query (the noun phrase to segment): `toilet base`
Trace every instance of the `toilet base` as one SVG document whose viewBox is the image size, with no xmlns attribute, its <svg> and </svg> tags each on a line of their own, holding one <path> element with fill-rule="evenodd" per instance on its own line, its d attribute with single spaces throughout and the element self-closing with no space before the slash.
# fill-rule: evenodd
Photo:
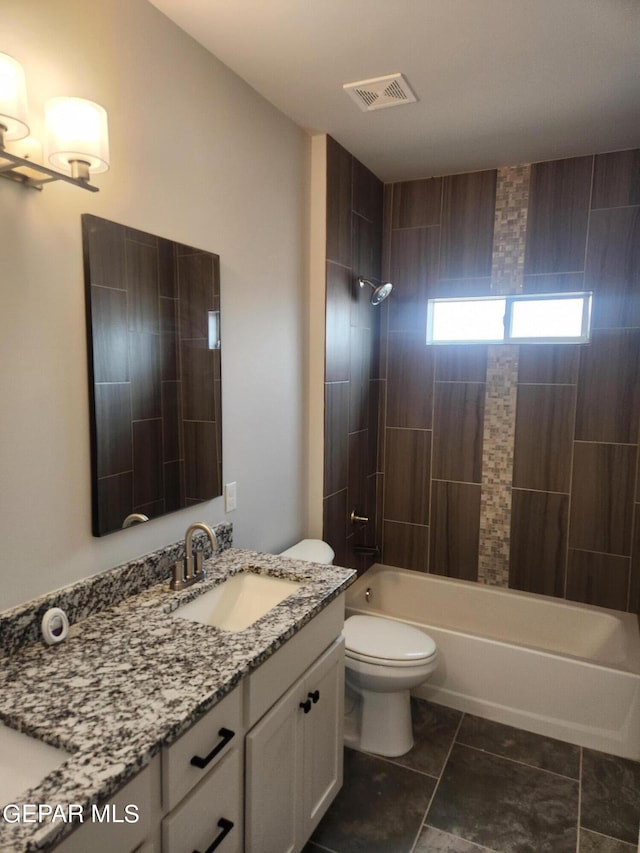
<svg viewBox="0 0 640 853">
<path fill-rule="evenodd" d="M 347 699 L 346 706 L 352 709 L 345 719 L 345 744 L 361 751 L 387 757 L 396 757 L 406 754 L 414 745 L 409 690 L 381 693 L 359 688 L 356 703 Z"/>
</svg>

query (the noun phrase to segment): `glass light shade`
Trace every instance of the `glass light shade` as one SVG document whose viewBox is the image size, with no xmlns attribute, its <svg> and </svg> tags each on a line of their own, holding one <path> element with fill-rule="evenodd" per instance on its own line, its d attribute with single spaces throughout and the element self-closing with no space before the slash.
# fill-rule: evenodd
<svg viewBox="0 0 640 853">
<path fill-rule="evenodd" d="M 22 67 L 15 59 L 4 53 L 0 53 L 0 124 L 7 128 L 3 138 L 7 141 L 25 138 L 29 133 L 29 127 L 27 121 L 27 104 L 25 79 Z"/>
<path fill-rule="evenodd" d="M 95 103 L 81 98 L 58 97 L 50 100 L 45 104 L 46 149 L 48 160 L 54 167 L 66 172 L 71 172 L 71 161 L 87 162 L 90 173 L 99 173 L 107 171 L 109 167 L 109 152 L 107 114 L 103 107 Z"/>
</svg>

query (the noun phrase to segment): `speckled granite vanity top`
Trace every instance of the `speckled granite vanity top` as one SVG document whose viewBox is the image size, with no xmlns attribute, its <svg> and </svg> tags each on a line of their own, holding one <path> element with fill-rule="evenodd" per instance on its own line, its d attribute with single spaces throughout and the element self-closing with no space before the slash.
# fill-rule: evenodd
<svg viewBox="0 0 640 853">
<path fill-rule="evenodd" d="M 308 622 L 356 578 L 353 570 L 301 562 L 255 552 L 229 549 L 206 561 L 208 579 L 181 592 L 169 592 L 166 580 L 73 624 L 67 639 L 56 647 L 33 642 L 0 662 L 0 721 L 72 753 L 72 758 L 16 803 L 89 804 L 108 797 L 146 765 L 162 745 L 169 744 Z M 168 613 L 234 574 L 247 569 L 304 582 L 292 595 L 245 630 L 235 633 L 172 617 Z M 60 828 L 47 825 L 11 825 L 0 822 L 0 850 L 44 850 Z"/>
</svg>

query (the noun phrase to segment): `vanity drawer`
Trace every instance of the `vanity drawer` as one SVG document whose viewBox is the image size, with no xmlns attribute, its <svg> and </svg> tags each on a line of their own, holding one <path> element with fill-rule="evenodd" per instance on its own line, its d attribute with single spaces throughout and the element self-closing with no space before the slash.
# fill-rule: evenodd
<svg viewBox="0 0 640 853">
<path fill-rule="evenodd" d="M 242 695 L 241 690 L 236 689 L 222 700 L 173 744 L 162 751 L 162 802 L 164 811 L 171 811 L 194 786 L 203 780 L 208 772 L 218 763 L 236 746 L 242 744 L 244 735 L 242 724 Z M 201 759 L 202 767 L 191 764 L 193 758 Z"/>
<path fill-rule="evenodd" d="M 219 853 L 243 853 L 242 750 L 234 749 L 225 755 L 216 768 L 210 772 L 185 799 L 183 803 L 162 821 L 162 853 L 192 853 L 197 850 L 204 853 L 216 839 L 221 839 L 215 850 Z"/>
</svg>

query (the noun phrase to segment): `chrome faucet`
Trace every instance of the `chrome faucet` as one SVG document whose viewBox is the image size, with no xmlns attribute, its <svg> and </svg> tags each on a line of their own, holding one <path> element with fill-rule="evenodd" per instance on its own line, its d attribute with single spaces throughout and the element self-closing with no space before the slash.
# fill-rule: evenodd
<svg viewBox="0 0 640 853">
<path fill-rule="evenodd" d="M 195 572 L 194 570 L 193 537 L 195 530 L 201 530 L 207 535 L 214 555 L 217 549 L 217 539 L 213 529 L 203 522 L 194 522 L 187 530 L 185 540 L 185 556 L 183 561 L 179 560 L 174 564 L 173 575 L 170 585 L 170 590 L 179 591 L 205 578 L 207 573 L 203 566 L 203 557 L 204 549 L 195 551 Z"/>
</svg>

